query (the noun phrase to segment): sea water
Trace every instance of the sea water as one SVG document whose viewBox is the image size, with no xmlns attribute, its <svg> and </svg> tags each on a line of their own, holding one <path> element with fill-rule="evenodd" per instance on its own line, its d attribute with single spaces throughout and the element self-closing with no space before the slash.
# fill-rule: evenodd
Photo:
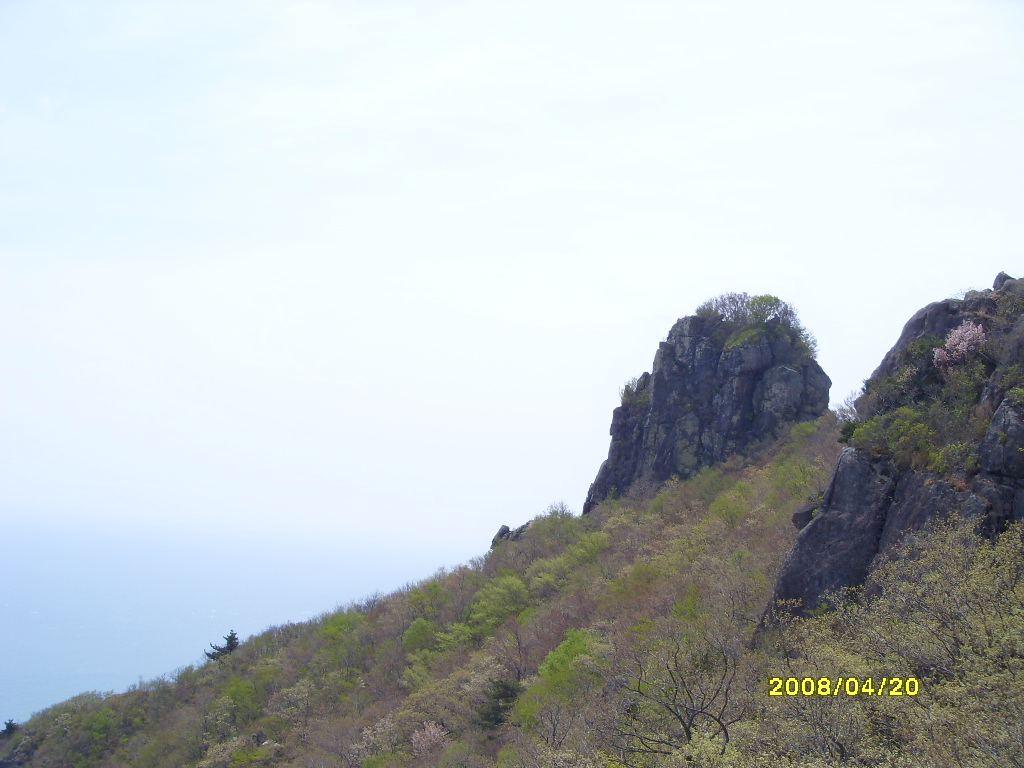
<svg viewBox="0 0 1024 768">
<path fill-rule="evenodd" d="M 400 552 L 383 538 L 377 541 L 346 541 L 343 535 L 321 531 L 282 533 L 254 532 L 216 535 L 202 529 L 178 530 L 33 524 L 28 520 L 5 521 L 0 540 L 0 721 L 24 722 L 31 714 L 83 692 L 117 692 L 139 682 L 170 675 L 179 668 L 205 662 L 203 651 L 234 629 L 242 639 L 275 625 L 312 619 L 343 604 L 429 577 L 441 566 L 463 562 L 475 554 L 426 548 Z"/>
</svg>

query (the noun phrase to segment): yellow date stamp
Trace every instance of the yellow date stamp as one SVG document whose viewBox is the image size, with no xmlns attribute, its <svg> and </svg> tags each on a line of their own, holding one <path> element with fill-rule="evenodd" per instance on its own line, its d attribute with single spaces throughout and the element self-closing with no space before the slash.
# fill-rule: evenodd
<svg viewBox="0 0 1024 768">
<path fill-rule="evenodd" d="M 920 680 L 915 677 L 894 677 L 868 678 L 850 677 L 771 677 L 768 681 L 768 696 L 854 696 L 858 695 L 877 696 L 916 696 L 920 691 Z"/>
</svg>

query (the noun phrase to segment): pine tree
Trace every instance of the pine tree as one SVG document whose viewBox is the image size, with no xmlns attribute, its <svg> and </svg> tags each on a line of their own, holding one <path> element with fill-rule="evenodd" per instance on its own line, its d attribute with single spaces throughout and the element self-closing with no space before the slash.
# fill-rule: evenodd
<svg viewBox="0 0 1024 768">
<path fill-rule="evenodd" d="M 215 660 L 231 653 L 241 644 L 234 630 L 232 630 L 224 637 L 225 643 L 222 647 L 211 643 L 212 651 L 204 651 L 207 658 L 211 660 Z"/>
</svg>

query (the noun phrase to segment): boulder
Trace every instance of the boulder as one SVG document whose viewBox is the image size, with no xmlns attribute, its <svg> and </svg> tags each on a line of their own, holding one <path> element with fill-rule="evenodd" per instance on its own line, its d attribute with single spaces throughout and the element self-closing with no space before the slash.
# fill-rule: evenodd
<svg viewBox="0 0 1024 768">
<path fill-rule="evenodd" d="M 492 549 L 502 541 L 517 541 L 521 539 L 525 532 L 530 527 L 532 521 L 522 525 L 515 529 L 511 529 L 506 525 L 502 525 L 492 540 L 491 545 Z"/>
</svg>

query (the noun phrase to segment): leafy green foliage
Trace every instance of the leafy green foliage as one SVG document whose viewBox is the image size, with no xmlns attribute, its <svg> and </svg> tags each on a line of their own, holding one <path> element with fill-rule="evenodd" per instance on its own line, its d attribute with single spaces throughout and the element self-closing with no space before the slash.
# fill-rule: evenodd
<svg viewBox="0 0 1024 768">
<path fill-rule="evenodd" d="M 581 724 L 578 703 L 601 683 L 602 677 L 593 664 L 586 663 L 596 639 L 589 631 L 571 629 L 566 632 L 566 639 L 548 654 L 539 667 L 537 676 L 516 701 L 512 715 L 514 721 L 540 735 L 549 746 L 560 748 Z"/>
<path fill-rule="evenodd" d="M 786 339 L 790 341 L 798 354 L 816 356 L 817 346 L 815 339 L 802 325 L 793 306 L 775 296 L 767 294 L 751 296 L 745 293 L 727 293 L 705 301 L 696 309 L 695 315 L 718 323 L 724 335 L 726 348 L 738 346 L 755 340 L 763 336 L 769 339 Z"/>
<path fill-rule="evenodd" d="M 223 693 L 232 703 L 232 715 L 237 722 L 248 722 L 255 718 L 261 710 L 262 703 L 254 685 L 250 682 L 234 675 L 224 689 Z"/>
<path fill-rule="evenodd" d="M 432 622 L 422 617 L 417 617 L 409 627 L 402 635 L 402 643 L 406 650 L 414 652 L 430 648 L 435 642 L 438 630 L 436 625 Z"/>
<path fill-rule="evenodd" d="M 927 413 L 910 407 L 902 407 L 892 411 L 887 411 L 859 426 L 853 431 L 853 442 L 860 448 L 878 455 L 886 454 L 891 456 L 899 467 L 923 470 L 933 464 L 933 454 L 936 447 L 937 432 L 928 425 Z"/>
<path fill-rule="evenodd" d="M 482 635 L 492 630 L 508 618 L 518 614 L 529 606 L 530 600 L 529 592 L 522 578 L 514 572 L 507 570 L 500 573 L 477 592 L 472 605 L 468 623 L 475 632 Z"/>
<path fill-rule="evenodd" d="M 420 616 L 429 620 L 436 620 L 444 611 L 451 602 L 451 593 L 438 578 L 434 578 L 410 590 L 407 598 L 414 611 Z"/>
<path fill-rule="evenodd" d="M 904 542 L 903 549 L 875 572 L 865 587 L 834 599 L 835 610 L 813 619 L 784 621 L 776 627 L 772 655 L 776 669 L 798 678 L 836 677 L 837 671 L 860 678 L 916 678 L 921 684 L 916 696 L 860 696 L 839 698 L 765 697 L 758 717 L 763 726 L 756 737 L 762 749 L 789 760 L 811 755 L 823 764 L 1004 765 L 1017 765 L 1024 759 L 1024 740 L 1015 725 L 1024 706 L 1024 690 L 1018 683 L 1024 671 L 1024 540 L 1019 522 L 993 541 L 980 537 L 965 523 L 945 523 Z"/>
<path fill-rule="evenodd" d="M 904 355 L 902 365 L 896 375 L 867 381 L 862 409 L 868 418 L 849 422 L 843 434 L 855 445 L 876 455 L 890 457 L 899 468 L 932 471 L 948 477 L 961 476 L 970 472 L 975 465 L 972 446 L 981 439 L 992 411 L 982 404 L 982 394 L 994 368 L 993 362 L 983 356 L 961 354 L 938 367 L 933 359 L 934 345 L 940 341 L 934 337 L 925 337 L 909 344 Z"/>
<path fill-rule="evenodd" d="M 631 413 L 643 413 L 649 406 L 651 401 L 651 397 L 649 388 L 643 385 L 640 378 L 634 377 L 628 381 L 621 387 L 619 392 L 621 404 L 624 407 Z"/>
<path fill-rule="evenodd" d="M 581 535 L 578 541 L 570 545 L 559 555 L 537 560 L 527 568 L 526 575 L 532 592 L 541 595 L 548 595 L 562 588 L 569 580 L 571 575 L 583 566 L 594 561 L 609 544 L 609 536 L 600 530 Z"/>
<path fill-rule="evenodd" d="M 695 316 L 744 325 L 761 325 L 774 321 L 791 325 L 796 322 L 796 313 L 792 306 L 776 297 L 768 294 L 751 296 L 745 293 L 726 293 L 707 300 L 696 308 Z"/>
<path fill-rule="evenodd" d="M 1018 387 L 1007 390 L 1006 396 L 1009 400 L 1012 406 L 1018 409 L 1024 409 L 1024 388 Z"/>
<path fill-rule="evenodd" d="M 749 497 L 752 491 L 750 484 L 744 481 L 740 481 L 729 491 L 718 496 L 709 507 L 710 514 L 723 520 L 729 528 L 734 528 L 750 511 Z"/>
</svg>

